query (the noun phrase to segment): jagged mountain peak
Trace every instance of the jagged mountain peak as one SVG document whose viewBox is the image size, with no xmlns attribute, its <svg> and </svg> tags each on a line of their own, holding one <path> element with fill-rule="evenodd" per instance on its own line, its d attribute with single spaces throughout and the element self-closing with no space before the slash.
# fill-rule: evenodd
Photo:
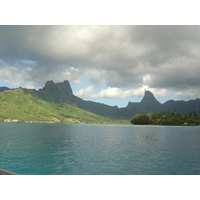
<svg viewBox="0 0 200 200">
<path fill-rule="evenodd" d="M 145 90 L 144 96 L 153 97 L 154 97 L 153 93 L 148 90 Z"/>
<path fill-rule="evenodd" d="M 73 95 L 73 92 L 70 84 L 68 80 L 63 81 L 65 82 L 56 83 L 62 91 L 63 92 L 65 96 L 70 97 L 74 96 Z"/>
<path fill-rule="evenodd" d="M 153 112 L 162 110 L 162 104 L 154 97 L 153 93 L 149 92 L 151 91 L 146 90 L 144 94 L 144 96 L 142 100 L 141 101 L 141 102 L 134 103 L 130 102 L 129 103 L 127 107 L 129 109 L 135 109 L 135 108 L 144 113 Z"/>
<path fill-rule="evenodd" d="M 48 80 L 43 88 L 39 90 L 39 92 L 42 98 L 49 101 L 58 102 L 68 102 L 66 101 L 73 97 L 73 95 L 71 87 L 68 80 L 66 80 L 63 82 L 59 83 L 55 83 L 51 80 Z"/>
<path fill-rule="evenodd" d="M 59 89 L 57 90 L 61 89 L 62 91 L 63 92 L 68 94 L 72 94 L 72 90 L 70 84 L 68 80 L 62 81 L 64 82 L 56 83 L 51 80 L 47 80 L 49 81 L 46 81 L 45 85 L 42 89 L 42 90 L 46 90 Z"/>
<path fill-rule="evenodd" d="M 160 105 L 161 103 L 154 97 L 153 93 L 147 90 L 146 90 L 143 98 L 140 103 L 142 104 L 146 104 L 150 105 L 151 104 L 155 104 Z"/>
<path fill-rule="evenodd" d="M 154 97 L 155 98 L 152 92 L 148 90 L 145 90 L 144 95 L 144 97 L 142 98 L 149 97 Z"/>
<path fill-rule="evenodd" d="M 44 90 L 48 89 L 52 89 L 50 88 L 55 87 L 55 83 L 51 80 L 47 80 L 49 81 L 46 81 L 45 86 L 43 88 Z"/>
</svg>

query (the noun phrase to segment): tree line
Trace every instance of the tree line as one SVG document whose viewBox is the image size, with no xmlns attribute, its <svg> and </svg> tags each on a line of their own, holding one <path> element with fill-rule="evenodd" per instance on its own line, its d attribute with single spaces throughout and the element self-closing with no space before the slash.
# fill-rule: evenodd
<svg viewBox="0 0 200 200">
<path fill-rule="evenodd" d="M 163 114 L 159 113 L 158 113 L 138 114 L 134 115 L 131 120 L 131 124 L 145 125 L 149 124 L 158 125 L 200 125 L 200 111 L 193 111 L 188 113 L 184 112 L 180 113 L 172 112 L 167 112 L 169 113 L 164 112 Z"/>
</svg>

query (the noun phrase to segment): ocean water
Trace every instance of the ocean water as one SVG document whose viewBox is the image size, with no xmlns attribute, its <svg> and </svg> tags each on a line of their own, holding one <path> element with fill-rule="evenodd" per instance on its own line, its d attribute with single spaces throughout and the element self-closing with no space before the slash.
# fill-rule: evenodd
<svg viewBox="0 0 200 200">
<path fill-rule="evenodd" d="M 0 168 L 1 168 L 25 175 L 179 175 L 196 175 L 200 174 L 200 127 L 151 126 L 115 125 L 97 125 L 75 124 L 55 124 L 23 123 L 2 123 L 0 125 Z"/>
</svg>

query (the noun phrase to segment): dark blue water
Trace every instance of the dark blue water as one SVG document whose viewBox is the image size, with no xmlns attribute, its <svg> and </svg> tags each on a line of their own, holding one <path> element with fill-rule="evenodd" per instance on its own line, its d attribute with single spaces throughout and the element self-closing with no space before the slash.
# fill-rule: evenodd
<svg viewBox="0 0 200 200">
<path fill-rule="evenodd" d="M 182 174 L 180 175 L 189 174 L 195 175 L 200 174 L 200 127 L 143 126 L 121 125 L 108 125 L 60 124 L 37 124 L 15 123 L 0 123 L 0 167 L 21 174 L 30 175 L 28 174 L 41 175 L 51 174 L 60 175 L 66 175 L 70 174 L 75 175 L 140 175 L 155 175 L 159 174 L 162 175 L 167 174 L 171 175 Z"/>
</svg>

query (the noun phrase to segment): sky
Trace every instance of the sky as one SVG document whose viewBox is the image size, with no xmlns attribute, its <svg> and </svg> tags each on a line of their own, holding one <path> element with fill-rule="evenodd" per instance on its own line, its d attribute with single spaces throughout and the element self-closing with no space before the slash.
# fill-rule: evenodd
<svg viewBox="0 0 200 200">
<path fill-rule="evenodd" d="M 169 99 L 181 99 L 186 100 L 200 98 L 200 26 L 171 26 L 153 25 L 149 26 L 141 25 L 75 25 L 35 26 L 0 26 L 0 82 L 1 86 L 7 86 L 12 88 L 21 86 L 27 88 L 42 88 L 47 80 L 52 80 L 55 82 L 62 82 L 69 79 L 74 94 L 82 99 L 96 101 L 111 105 L 116 105 L 120 107 L 126 106 L 128 101 L 137 102 L 142 99 L 145 90 L 150 90 L 160 102 L 164 102 Z"/>
</svg>

